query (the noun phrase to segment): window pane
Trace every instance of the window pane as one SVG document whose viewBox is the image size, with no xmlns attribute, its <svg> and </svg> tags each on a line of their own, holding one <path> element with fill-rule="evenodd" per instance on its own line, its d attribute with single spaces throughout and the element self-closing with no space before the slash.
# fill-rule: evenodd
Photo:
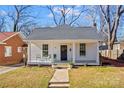
<svg viewBox="0 0 124 93">
<path fill-rule="evenodd" d="M 81 56 L 85 55 L 85 51 L 80 51 L 80 56 Z"/>
<path fill-rule="evenodd" d="M 86 52 L 86 45 L 83 43 L 81 43 L 80 46 L 80 56 L 85 56 Z"/>
<path fill-rule="evenodd" d="M 5 46 L 5 53 L 4 51 L 5 54 L 5 58 L 7 55 L 7 48 Z"/>
<path fill-rule="evenodd" d="M 17 52 L 20 52 L 18 53 L 22 52 L 22 47 L 17 47 Z"/>
<path fill-rule="evenodd" d="M 48 45 L 47 44 L 43 44 L 43 50 L 48 50 Z"/>
<path fill-rule="evenodd" d="M 5 57 L 12 56 L 12 47 L 10 46 L 5 46 Z"/>
<path fill-rule="evenodd" d="M 48 51 L 43 51 L 43 57 L 48 57 Z"/>
<path fill-rule="evenodd" d="M 12 54 L 11 47 L 9 47 L 9 56 L 13 55 Z"/>
<path fill-rule="evenodd" d="M 43 57 L 48 57 L 48 44 L 43 44 L 42 53 Z"/>
</svg>

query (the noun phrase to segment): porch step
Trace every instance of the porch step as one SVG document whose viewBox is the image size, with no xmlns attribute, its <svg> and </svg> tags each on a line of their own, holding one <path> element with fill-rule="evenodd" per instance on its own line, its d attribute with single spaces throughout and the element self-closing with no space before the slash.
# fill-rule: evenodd
<svg viewBox="0 0 124 93">
<path fill-rule="evenodd" d="M 61 84 L 51 84 L 50 83 L 49 88 L 69 88 L 70 85 L 68 84 L 63 84 L 59 83 Z"/>
<path fill-rule="evenodd" d="M 57 68 L 61 68 L 64 69 L 72 67 L 70 66 L 72 65 L 68 64 L 62 63 L 64 64 L 60 63 L 62 64 L 59 63 L 57 64 L 53 64 L 52 67 L 56 69 Z"/>
<path fill-rule="evenodd" d="M 66 84 L 70 82 L 68 81 L 64 82 L 66 81 L 57 81 L 59 82 L 56 81 L 54 82 L 49 82 L 49 84 Z"/>
</svg>

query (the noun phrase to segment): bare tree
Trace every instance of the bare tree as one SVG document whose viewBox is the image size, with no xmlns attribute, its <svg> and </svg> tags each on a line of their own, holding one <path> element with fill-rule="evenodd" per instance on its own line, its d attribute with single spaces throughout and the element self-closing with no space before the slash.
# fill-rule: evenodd
<svg viewBox="0 0 124 93">
<path fill-rule="evenodd" d="M 28 5 L 28 6 L 23 5 L 25 6 L 22 5 L 20 6 L 21 5 L 17 6 L 16 5 L 12 7 L 14 8 L 13 12 L 8 13 L 8 15 L 11 20 L 13 25 L 12 26 L 12 31 L 14 32 L 18 32 L 22 31 L 25 33 L 28 34 L 26 33 L 28 32 L 29 34 L 28 30 L 32 27 L 33 26 L 37 24 L 34 22 L 34 19 L 35 17 L 31 15 L 31 7 L 33 7 Z M 27 30 L 27 31 L 27 32 L 25 32 L 24 31 L 26 31 Z"/>
<path fill-rule="evenodd" d="M 97 16 L 99 16 L 98 12 L 98 8 L 97 10 L 98 6 L 90 6 L 89 5 L 88 10 L 86 13 L 86 17 L 85 15 L 86 19 L 89 19 L 87 20 L 92 21 L 90 22 L 93 27 L 95 23 L 96 25 L 98 21 L 97 20 Z"/>
<path fill-rule="evenodd" d="M 1 15 L 0 20 L 0 32 L 4 32 L 6 28 L 6 22 L 5 17 L 2 17 Z"/>
<path fill-rule="evenodd" d="M 6 20 L 6 12 L 0 8 L 0 32 L 4 32 L 6 29 L 6 25 L 7 27 L 6 23 L 7 25 Z"/>
<path fill-rule="evenodd" d="M 100 9 L 105 21 L 105 26 L 103 27 L 107 30 L 108 40 L 108 48 L 110 51 L 113 47 L 113 45 L 116 39 L 117 31 L 120 21 L 120 19 L 123 15 L 124 11 L 124 6 L 121 5 L 117 6 L 112 6 L 106 5 L 108 6 L 100 6 Z"/>
<path fill-rule="evenodd" d="M 76 8 L 76 6 L 72 5 L 74 6 L 67 6 L 63 5 L 63 6 L 58 7 L 57 12 L 58 12 L 60 13 L 58 14 L 57 15 L 56 11 L 53 10 L 57 7 L 55 6 L 47 6 L 47 7 L 50 11 L 53 16 L 53 18 L 55 25 L 60 25 L 64 24 L 73 25 L 81 16 L 85 11 L 87 11 L 86 7 L 84 6 L 83 6 L 79 9 L 78 13 L 75 12 Z"/>
</svg>

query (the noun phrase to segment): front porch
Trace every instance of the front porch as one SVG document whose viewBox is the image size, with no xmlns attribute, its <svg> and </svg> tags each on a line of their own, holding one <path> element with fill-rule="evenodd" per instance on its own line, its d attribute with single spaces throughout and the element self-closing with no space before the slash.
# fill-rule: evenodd
<svg viewBox="0 0 124 93">
<path fill-rule="evenodd" d="M 44 65 L 51 65 L 64 64 L 78 65 L 93 65 L 98 62 L 95 61 L 97 60 L 79 60 L 81 61 L 78 60 L 73 63 L 72 61 L 61 61 L 51 62 L 53 61 L 49 59 L 49 62 L 48 60 L 44 60 L 40 61 L 40 60 L 32 62 L 28 62 L 28 65 L 39 65 L 37 66 Z"/>
<path fill-rule="evenodd" d="M 50 41 L 44 40 L 37 40 L 35 41 L 29 41 L 28 44 L 28 60 L 27 64 L 30 65 L 44 65 L 61 64 L 66 63 L 71 64 L 73 63 L 75 65 L 99 65 L 99 61 L 98 48 L 98 42 L 90 40 L 72 40 L 74 41 L 70 40 L 48 40 Z M 86 51 L 85 55 L 81 56 L 80 55 L 80 46 L 78 46 L 82 43 L 85 44 L 85 53 Z M 43 45 L 48 46 L 44 48 L 45 47 Z M 44 49 L 46 50 L 43 50 Z"/>
</svg>

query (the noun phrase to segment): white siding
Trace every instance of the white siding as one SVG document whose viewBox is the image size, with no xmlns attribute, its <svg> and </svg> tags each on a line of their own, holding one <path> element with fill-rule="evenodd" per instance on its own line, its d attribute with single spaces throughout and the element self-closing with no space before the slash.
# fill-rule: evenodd
<svg viewBox="0 0 124 93">
<path fill-rule="evenodd" d="M 36 60 L 36 57 L 40 55 L 42 59 L 42 45 L 44 44 L 48 44 L 48 50 L 49 56 L 50 54 L 52 58 L 54 53 L 55 54 L 57 55 L 57 60 L 61 60 L 61 51 L 60 46 L 63 45 L 67 45 L 67 50 L 68 48 L 67 53 L 67 58 L 70 62 L 70 59 L 72 62 L 72 53 L 73 49 L 71 48 L 73 48 L 72 44 L 73 44 L 71 40 L 71 42 L 69 41 L 63 41 L 65 42 L 59 41 L 46 41 L 48 42 L 44 41 L 35 41 L 31 42 L 31 54 L 30 52 L 31 57 L 28 57 L 32 59 L 30 60 Z M 75 44 L 75 54 L 76 52 L 75 56 L 76 55 L 75 59 L 78 60 L 97 60 L 97 55 L 98 57 L 97 52 L 97 42 L 83 42 L 83 40 L 81 41 L 75 42 L 76 46 Z M 85 43 L 86 45 L 86 56 L 80 56 L 80 43 Z"/>
<path fill-rule="evenodd" d="M 41 50 L 40 46 L 37 45 L 33 43 L 31 43 L 31 55 L 30 53 L 31 57 L 31 60 L 35 60 L 37 56 L 38 57 L 40 54 L 41 56 Z"/>
<path fill-rule="evenodd" d="M 86 55 L 84 56 L 80 56 L 80 44 L 78 43 L 76 43 L 76 60 L 96 60 L 97 58 L 97 43 L 86 43 Z"/>
<path fill-rule="evenodd" d="M 70 49 L 72 46 L 72 44 L 65 43 L 53 42 L 49 42 L 47 43 L 49 47 L 49 53 L 50 55 L 55 54 L 57 55 L 57 60 L 61 60 L 61 53 L 60 46 L 63 45 L 67 45 L 68 50 L 67 51 L 67 59 L 70 60 L 71 60 L 72 56 L 72 54 L 70 50 Z M 53 53 L 52 54 L 52 52 L 53 52 Z"/>
</svg>

